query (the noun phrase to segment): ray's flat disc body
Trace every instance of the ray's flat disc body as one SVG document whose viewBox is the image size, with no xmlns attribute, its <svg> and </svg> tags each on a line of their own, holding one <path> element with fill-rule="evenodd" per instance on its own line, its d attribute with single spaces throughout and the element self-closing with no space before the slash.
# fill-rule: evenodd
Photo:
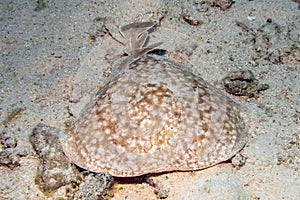
<svg viewBox="0 0 300 200">
<path fill-rule="evenodd" d="M 84 109 L 79 118 L 71 127 L 63 144 L 65 154 L 77 165 L 93 172 L 108 172 L 115 176 L 124 177 L 137 176 L 145 174 L 179 170 L 196 170 L 209 167 L 229 159 L 237 153 L 245 144 L 246 134 L 244 123 L 240 115 L 240 107 L 220 91 L 207 83 L 201 78 L 188 71 L 182 66 L 158 56 L 145 55 L 129 63 L 125 70 L 118 74 L 102 88 L 98 92 L 94 99 Z"/>
</svg>

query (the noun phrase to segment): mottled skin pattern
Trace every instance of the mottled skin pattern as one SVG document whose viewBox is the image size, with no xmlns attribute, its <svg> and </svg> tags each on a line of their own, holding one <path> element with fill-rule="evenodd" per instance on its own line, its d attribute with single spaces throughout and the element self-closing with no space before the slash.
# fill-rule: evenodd
<svg viewBox="0 0 300 200">
<path fill-rule="evenodd" d="M 94 172 L 101 172 L 106 171 L 115 176 L 126 177 L 159 172 L 179 170 L 196 170 L 208 167 L 229 159 L 243 147 L 245 140 L 245 130 L 243 122 L 239 114 L 239 107 L 221 92 L 209 85 L 202 79 L 187 71 L 183 70 L 181 66 L 157 56 L 146 55 L 140 58 L 129 65 L 129 69 L 115 78 L 102 88 L 71 128 L 67 135 L 67 139 L 64 145 L 64 152 L 76 165 Z"/>
</svg>

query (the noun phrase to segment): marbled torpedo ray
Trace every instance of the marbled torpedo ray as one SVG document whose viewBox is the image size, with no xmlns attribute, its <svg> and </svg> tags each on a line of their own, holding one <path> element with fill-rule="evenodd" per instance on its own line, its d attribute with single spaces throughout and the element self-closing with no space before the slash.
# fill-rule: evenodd
<svg viewBox="0 0 300 200">
<path fill-rule="evenodd" d="M 95 96 L 82 112 L 80 116 L 70 128 L 62 140 L 64 152 L 76 165 L 93 172 L 109 172 L 114 176 L 127 177 L 159 172 L 195 170 L 206 168 L 227 160 L 234 156 L 244 146 L 246 139 L 246 130 L 240 114 L 240 107 L 220 91 L 207 83 L 200 77 L 189 71 L 188 67 L 177 64 L 160 56 L 152 55 L 147 55 L 147 53 L 162 43 L 157 43 L 153 45 L 145 46 L 148 39 L 148 32 L 155 24 L 151 22 L 129 24 L 121 28 L 122 35 L 126 38 L 131 49 L 131 54 L 116 65 L 107 84 L 99 90 Z"/>
</svg>

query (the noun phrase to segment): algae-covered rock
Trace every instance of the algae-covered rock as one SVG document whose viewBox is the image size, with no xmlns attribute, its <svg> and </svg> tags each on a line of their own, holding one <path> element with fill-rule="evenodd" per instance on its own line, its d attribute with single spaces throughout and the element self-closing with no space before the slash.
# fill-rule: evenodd
<svg viewBox="0 0 300 200">
<path fill-rule="evenodd" d="M 260 84 L 253 74 L 250 70 L 241 70 L 230 73 L 222 80 L 223 81 L 223 85 L 226 91 L 227 92 L 234 95 L 239 96 L 245 96 L 252 97 L 256 96 L 259 92 L 265 90 L 269 88 L 269 85 L 265 84 Z"/>
<path fill-rule="evenodd" d="M 26 156 L 30 153 L 25 149 L 19 148 L 17 148 L 18 144 L 18 142 L 16 138 L 11 131 L 7 128 L 5 128 L 0 125 L 0 166 L 8 167 L 9 169 L 13 169 L 21 165 L 20 162 L 21 158 Z"/>
<path fill-rule="evenodd" d="M 109 196 L 107 193 L 109 189 L 113 184 L 113 177 L 108 173 L 103 172 L 105 173 L 101 173 L 97 174 L 91 173 L 86 176 L 85 176 L 84 180 L 80 185 L 78 196 L 79 199 L 98 200 L 107 199 L 105 198 Z"/>
<path fill-rule="evenodd" d="M 37 175 L 35 179 L 36 183 L 45 194 L 50 194 L 60 187 L 69 184 L 71 180 L 78 172 L 76 168 L 65 156 L 62 150 L 61 145 L 59 141 L 59 130 L 53 127 L 47 126 L 43 124 L 39 124 L 33 129 L 33 133 L 30 137 L 30 141 L 37 154 L 39 155 L 40 161 L 37 172 Z"/>
</svg>

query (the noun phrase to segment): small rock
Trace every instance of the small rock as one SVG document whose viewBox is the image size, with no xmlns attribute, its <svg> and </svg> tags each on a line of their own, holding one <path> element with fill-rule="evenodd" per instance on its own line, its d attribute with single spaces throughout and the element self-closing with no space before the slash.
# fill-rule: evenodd
<svg viewBox="0 0 300 200">
<path fill-rule="evenodd" d="M 168 197 L 169 195 L 170 190 L 168 186 L 164 184 L 160 183 L 156 184 L 154 188 L 154 192 L 157 196 L 157 198 L 162 199 L 164 199 Z"/>
<path fill-rule="evenodd" d="M 266 59 L 272 63 L 275 64 L 279 64 L 294 63 L 299 62 L 300 56 L 300 49 L 294 46 L 290 47 L 288 47 L 277 49 L 276 49 L 268 55 Z"/>
<path fill-rule="evenodd" d="M 239 96 L 244 96 L 253 97 L 259 93 L 261 91 L 265 90 L 269 88 L 269 85 L 265 84 L 259 84 L 258 80 L 254 78 L 254 77 L 253 73 L 249 70 L 241 70 L 239 71 L 233 72 L 225 77 L 222 81 L 224 87 L 226 91 L 227 92 L 234 95 Z"/>
<path fill-rule="evenodd" d="M 18 143 L 16 138 L 12 137 L 9 131 L 5 128 L 1 128 L 0 139 L 0 166 L 5 166 L 11 169 L 13 169 L 16 167 L 20 166 L 20 158 L 28 155 L 30 153 L 26 152 L 19 152 L 16 148 Z"/>
<path fill-rule="evenodd" d="M 20 158 L 21 156 L 13 149 L 7 149 L 5 150 L 0 152 L 0 166 L 5 166 L 11 169 L 13 169 L 18 166 L 20 166 L 20 162 L 19 164 Z"/>
<path fill-rule="evenodd" d="M 234 167 L 238 169 L 245 165 L 246 161 L 247 158 L 241 154 L 239 153 L 237 153 L 231 160 L 232 163 Z"/>
<path fill-rule="evenodd" d="M 15 148 L 17 145 L 17 140 L 15 138 L 9 137 L 5 139 L 3 145 L 5 149 L 10 148 Z"/>
<path fill-rule="evenodd" d="M 30 137 L 30 141 L 33 147 L 39 156 L 40 160 L 37 173 L 35 180 L 36 184 L 39 185 L 40 189 L 47 195 L 53 193 L 57 189 L 62 186 L 69 184 L 73 178 L 78 174 L 76 167 L 70 162 L 64 154 L 61 145 L 59 141 L 59 130 L 53 127 L 47 126 L 43 124 L 38 124 L 34 129 L 32 134 Z"/>
<path fill-rule="evenodd" d="M 159 181 L 155 181 L 151 178 L 150 177 L 146 177 L 145 181 L 151 186 L 154 188 L 154 192 L 156 195 L 158 199 L 164 199 L 168 197 L 169 195 L 170 190 L 169 187 L 165 184 L 164 184 Z"/>
<path fill-rule="evenodd" d="M 80 185 L 80 187 L 78 195 L 78 199 L 87 200 L 99 200 L 106 199 L 108 190 L 113 184 L 113 177 L 108 173 L 103 173 L 97 174 L 91 173 L 87 175 L 84 179 L 84 180 Z"/>
<path fill-rule="evenodd" d="M 229 9 L 234 2 L 233 0 L 215 0 L 211 2 L 208 2 L 208 5 L 212 7 L 218 7 L 223 11 L 225 11 Z"/>
</svg>

